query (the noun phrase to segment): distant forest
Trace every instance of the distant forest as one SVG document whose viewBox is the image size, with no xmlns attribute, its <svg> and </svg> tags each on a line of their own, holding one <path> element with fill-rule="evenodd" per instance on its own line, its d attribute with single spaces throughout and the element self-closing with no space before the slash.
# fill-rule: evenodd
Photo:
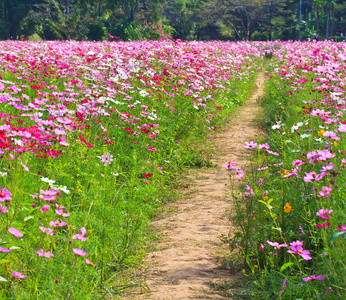
<svg viewBox="0 0 346 300">
<path fill-rule="evenodd" d="M 0 0 L 0 39 L 57 40 L 65 40 L 69 39 L 98 41 L 103 40 L 147 40 L 173 37 L 174 39 L 189 40 L 292 40 L 314 38 L 321 40 L 325 39 L 344 40 L 346 32 L 346 0 L 188 0 Z M 301 24 L 301 33 L 299 33 L 299 24 Z"/>
</svg>

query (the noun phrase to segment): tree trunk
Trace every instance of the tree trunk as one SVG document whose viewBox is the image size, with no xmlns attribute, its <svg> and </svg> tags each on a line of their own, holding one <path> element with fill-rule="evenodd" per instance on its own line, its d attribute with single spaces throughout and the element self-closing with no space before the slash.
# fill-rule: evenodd
<svg viewBox="0 0 346 300">
<path fill-rule="evenodd" d="M 70 11 L 70 3 L 69 2 L 71 1 L 67 0 L 66 1 L 66 14 L 69 15 Z"/>
</svg>

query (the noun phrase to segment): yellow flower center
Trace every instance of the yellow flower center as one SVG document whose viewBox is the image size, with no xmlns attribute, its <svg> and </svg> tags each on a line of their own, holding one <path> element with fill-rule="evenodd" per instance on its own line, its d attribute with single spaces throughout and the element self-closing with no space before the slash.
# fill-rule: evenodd
<svg viewBox="0 0 346 300">
<path fill-rule="evenodd" d="M 0 197 L 4 197 L 5 195 L 5 194 L 1 192 L 0 195 Z"/>
<path fill-rule="evenodd" d="M 56 225 L 60 225 L 60 224 L 59 220 L 56 224 Z"/>
<path fill-rule="evenodd" d="M 304 252 L 302 250 L 298 250 L 298 254 L 299 252 L 300 254 Z"/>
</svg>

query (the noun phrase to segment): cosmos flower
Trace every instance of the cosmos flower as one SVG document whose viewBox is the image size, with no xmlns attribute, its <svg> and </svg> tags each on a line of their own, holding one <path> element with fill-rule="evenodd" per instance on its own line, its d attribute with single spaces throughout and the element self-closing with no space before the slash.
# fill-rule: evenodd
<svg viewBox="0 0 346 300">
<path fill-rule="evenodd" d="M 20 278 L 21 279 L 27 277 L 27 275 L 25 275 L 19 272 L 15 271 L 13 271 L 12 274 L 15 278 Z"/>
<path fill-rule="evenodd" d="M 0 202 L 6 201 L 10 201 L 11 199 L 12 193 L 10 191 L 9 192 L 7 188 L 3 188 L 1 189 L 0 187 Z"/>
<path fill-rule="evenodd" d="M 19 238 L 23 237 L 23 234 L 18 230 L 12 227 L 11 227 L 7 229 L 9 230 L 8 231 L 13 235 L 16 237 L 20 237 Z"/>
<path fill-rule="evenodd" d="M 88 254 L 82 250 L 77 248 L 73 248 L 73 252 L 78 255 L 81 256 L 85 256 Z"/>
</svg>

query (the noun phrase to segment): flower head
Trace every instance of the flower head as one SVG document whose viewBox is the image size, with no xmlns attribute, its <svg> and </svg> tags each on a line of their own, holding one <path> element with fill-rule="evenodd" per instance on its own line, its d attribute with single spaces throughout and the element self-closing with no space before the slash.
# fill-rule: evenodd
<svg viewBox="0 0 346 300">
<path fill-rule="evenodd" d="M 321 218 L 326 220 L 330 218 L 330 216 L 329 215 L 334 211 L 331 209 L 320 209 L 317 213 L 316 211 L 316 216 L 322 217 Z"/>
<path fill-rule="evenodd" d="M 50 252 L 44 252 L 43 249 L 39 249 L 37 252 L 38 256 L 42 256 L 48 258 L 52 258 L 50 257 L 55 256 Z"/>
<path fill-rule="evenodd" d="M 298 241 L 290 243 L 290 249 L 292 250 L 288 250 L 289 253 L 296 254 L 300 255 L 303 259 L 307 260 L 311 260 L 312 259 L 310 255 L 310 251 L 306 250 L 303 249 L 301 245 L 300 245 L 296 243 L 300 241 Z"/>
<path fill-rule="evenodd" d="M 287 213 L 291 212 L 292 208 L 289 204 L 290 203 L 286 203 L 286 205 L 284 207 L 284 212 Z"/>
<path fill-rule="evenodd" d="M 306 277 L 302 278 L 303 281 L 308 282 L 306 281 L 316 280 L 320 280 L 320 281 L 324 279 L 324 275 L 320 275 L 316 276 L 317 275 L 313 275 Z"/>
<path fill-rule="evenodd" d="M 21 272 L 13 271 L 12 274 L 15 278 L 24 278 L 28 276 L 20 273 Z"/>
<path fill-rule="evenodd" d="M 86 263 L 89 265 L 93 266 L 97 266 L 98 265 L 93 263 L 88 259 L 86 259 Z"/>
<path fill-rule="evenodd" d="M 256 148 L 257 145 L 258 144 L 252 141 L 249 142 L 244 142 L 246 143 L 242 146 L 245 148 L 252 149 Z"/>
<path fill-rule="evenodd" d="M 7 188 L 3 188 L 1 189 L 0 187 L 0 202 L 7 201 L 11 200 L 12 193 L 8 191 L 8 189 Z"/>
<path fill-rule="evenodd" d="M 282 247 L 287 247 L 287 244 L 286 243 L 282 244 L 280 244 L 276 242 L 272 242 L 268 240 L 267 239 L 267 243 L 272 246 L 278 249 L 280 249 Z"/>
<path fill-rule="evenodd" d="M 84 241 L 86 241 L 86 230 L 83 226 L 80 230 L 81 232 L 81 234 L 75 234 L 72 238 L 72 239 L 76 239 Z"/>
<path fill-rule="evenodd" d="M 0 247 L 0 252 L 4 253 L 8 253 L 12 251 L 11 249 L 8 249 Z"/>
<path fill-rule="evenodd" d="M 49 222 L 49 226 L 56 227 L 63 227 L 67 225 L 67 222 L 61 222 L 57 220 L 55 221 L 51 221 Z"/>
<path fill-rule="evenodd" d="M 7 229 L 9 230 L 8 231 L 13 235 L 16 237 L 20 237 L 19 238 L 23 237 L 23 234 L 18 230 L 12 227 L 11 227 Z"/>
<path fill-rule="evenodd" d="M 81 256 L 85 256 L 88 254 L 82 250 L 77 248 L 73 248 L 73 252 L 78 255 Z"/>
<path fill-rule="evenodd" d="M 45 212 L 49 210 L 50 208 L 50 206 L 48 205 L 44 205 L 40 210 L 41 212 Z"/>
</svg>

